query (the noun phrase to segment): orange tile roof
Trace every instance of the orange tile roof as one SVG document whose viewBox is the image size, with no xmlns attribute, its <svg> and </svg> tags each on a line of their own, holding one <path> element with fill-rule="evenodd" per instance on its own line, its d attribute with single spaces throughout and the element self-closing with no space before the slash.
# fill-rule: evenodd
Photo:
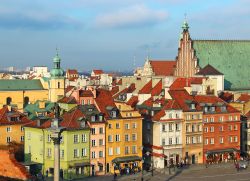
<svg viewBox="0 0 250 181">
<path fill-rule="evenodd" d="M 135 88 L 136 90 L 135 83 L 131 83 L 133 84 L 130 84 L 130 86 L 124 89 L 114 96 L 114 98 L 118 98 L 119 95 L 127 93 L 131 93 L 134 92 Z"/>
<path fill-rule="evenodd" d="M 219 96 L 220 98 L 227 102 L 230 102 L 234 100 L 234 95 L 232 93 L 226 92 L 222 92 Z"/>
<path fill-rule="evenodd" d="M 154 75 L 161 76 L 172 76 L 174 75 L 174 71 L 176 66 L 176 61 L 166 61 L 168 60 L 164 61 L 154 60 L 150 60 L 150 63 L 152 67 L 153 71 L 156 74 Z"/>
<path fill-rule="evenodd" d="M 156 85 L 152 88 L 151 93 L 152 96 L 156 96 L 161 94 L 163 87 L 161 79 Z"/>
<path fill-rule="evenodd" d="M 67 93 L 73 89 L 74 89 L 74 86 L 67 86 L 65 90 L 65 93 Z"/>
<path fill-rule="evenodd" d="M 75 69 L 68 69 L 67 72 L 69 74 L 78 74 L 78 71 Z"/>
<path fill-rule="evenodd" d="M 77 104 L 77 102 L 75 98 L 73 97 L 65 97 L 67 96 L 64 97 L 58 101 L 58 103 L 62 103 L 71 104 Z"/>
<path fill-rule="evenodd" d="M 190 87 L 192 83 L 193 84 L 202 84 L 202 80 L 205 78 L 199 77 L 193 77 L 191 78 L 178 78 L 174 81 L 170 87 L 170 90 L 181 90 L 185 88 L 183 87 Z"/>
<path fill-rule="evenodd" d="M 113 89 L 110 91 L 112 96 L 113 95 L 114 95 L 119 92 L 119 86 L 115 86 L 111 88 Z"/>
<path fill-rule="evenodd" d="M 130 107 L 135 107 L 139 101 L 138 98 L 138 96 L 132 96 L 127 102 L 126 104 L 132 106 Z"/>
<path fill-rule="evenodd" d="M 6 179 L 6 180 L 13 179 L 23 180 L 27 180 L 31 179 L 31 176 L 24 166 L 17 162 L 15 158 L 14 157 L 14 153 L 13 155 L 12 151 L 2 149 L 1 151 L 0 149 L 0 176 L 5 177 Z M 8 177 L 10 179 L 7 179 Z"/>
<path fill-rule="evenodd" d="M 250 95 L 248 94 L 241 94 L 241 95 L 237 100 L 237 101 L 246 102 L 250 101 Z"/>
<path fill-rule="evenodd" d="M 145 84 L 143 88 L 140 90 L 139 89 L 139 94 L 150 94 L 152 89 L 152 80 L 149 81 L 149 82 Z"/>
<path fill-rule="evenodd" d="M 91 90 L 79 90 L 79 96 L 82 97 L 94 97 L 94 96 Z"/>
<path fill-rule="evenodd" d="M 104 73 L 103 70 L 93 70 L 93 71 L 95 75 L 99 75 Z"/>
<path fill-rule="evenodd" d="M 60 122 L 60 126 L 64 127 L 68 129 L 77 129 L 81 128 L 81 124 L 80 123 L 79 118 L 85 118 L 85 116 L 82 111 L 77 108 L 72 111 L 68 112 L 66 112 L 66 113 L 62 115 L 62 121 Z"/>
</svg>

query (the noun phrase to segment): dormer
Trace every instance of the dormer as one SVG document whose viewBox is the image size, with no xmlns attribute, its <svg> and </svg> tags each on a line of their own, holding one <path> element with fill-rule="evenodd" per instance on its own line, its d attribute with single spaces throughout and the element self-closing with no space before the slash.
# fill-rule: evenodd
<svg viewBox="0 0 250 181">
<path fill-rule="evenodd" d="M 225 105 L 221 106 L 221 112 L 226 112 L 227 110 Z"/>
<path fill-rule="evenodd" d="M 206 105 L 204 108 L 204 112 L 207 113 L 208 111 L 208 107 Z"/>
<path fill-rule="evenodd" d="M 191 110 L 195 110 L 196 107 L 194 106 L 196 106 L 194 102 L 191 102 L 190 107 Z"/>
<path fill-rule="evenodd" d="M 108 106 L 106 108 L 110 115 L 110 117 L 114 118 L 118 117 L 117 116 L 118 111 L 116 107 Z"/>
<path fill-rule="evenodd" d="M 95 122 L 96 120 L 96 116 L 95 115 L 91 115 L 91 122 Z"/>
<path fill-rule="evenodd" d="M 112 113 L 110 114 L 112 118 L 116 118 L 117 116 L 117 111 L 113 110 L 109 113 Z"/>
<path fill-rule="evenodd" d="M 215 112 L 215 106 L 211 106 L 210 108 L 210 112 Z"/>
<path fill-rule="evenodd" d="M 103 114 L 99 114 L 99 115 L 98 118 L 99 116 L 99 121 L 103 121 Z"/>
</svg>

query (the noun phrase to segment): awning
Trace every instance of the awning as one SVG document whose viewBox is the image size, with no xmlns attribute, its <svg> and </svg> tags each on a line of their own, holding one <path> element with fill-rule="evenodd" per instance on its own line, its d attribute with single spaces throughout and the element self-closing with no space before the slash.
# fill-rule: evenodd
<svg viewBox="0 0 250 181">
<path fill-rule="evenodd" d="M 231 153 L 235 152 L 237 152 L 241 151 L 234 148 L 228 148 L 230 149 L 226 149 L 214 150 L 210 150 L 205 153 L 210 154 L 214 154 L 221 153 L 230 152 L 228 153 L 233 152 Z"/>
<path fill-rule="evenodd" d="M 112 160 L 112 163 L 121 163 L 128 162 L 141 161 L 141 157 L 137 156 L 128 156 L 126 157 L 118 157 Z"/>
<path fill-rule="evenodd" d="M 90 166 L 90 163 L 88 162 L 83 162 L 79 163 L 75 163 L 74 166 L 77 167 L 86 166 Z"/>
</svg>

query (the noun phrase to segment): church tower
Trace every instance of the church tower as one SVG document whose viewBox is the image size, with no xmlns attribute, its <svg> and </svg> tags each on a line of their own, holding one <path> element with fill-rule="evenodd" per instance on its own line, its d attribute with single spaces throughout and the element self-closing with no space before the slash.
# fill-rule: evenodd
<svg viewBox="0 0 250 181">
<path fill-rule="evenodd" d="M 185 20 L 182 26 L 182 32 L 180 37 L 178 50 L 178 54 L 176 58 L 176 67 L 174 75 L 178 77 L 193 77 L 199 70 L 198 62 L 194 50 L 192 46 L 192 40 L 190 37 L 189 31 L 189 27 L 187 21 Z"/>
<path fill-rule="evenodd" d="M 57 52 L 57 54 L 53 59 L 54 67 L 50 72 L 51 77 L 49 81 L 49 100 L 52 102 L 56 102 L 62 97 L 65 95 L 65 82 L 64 73 L 60 66 L 61 60 L 58 54 Z"/>
</svg>

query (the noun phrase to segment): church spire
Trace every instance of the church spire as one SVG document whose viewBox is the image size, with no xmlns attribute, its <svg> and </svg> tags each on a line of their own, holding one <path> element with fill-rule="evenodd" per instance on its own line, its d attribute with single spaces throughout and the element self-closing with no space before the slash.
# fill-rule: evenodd
<svg viewBox="0 0 250 181">
<path fill-rule="evenodd" d="M 185 12 L 184 17 L 184 21 L 182 27 L 183 31 L 188 31 L 189 27 L 187 20 L 187 15 Z"/>
</svg>

